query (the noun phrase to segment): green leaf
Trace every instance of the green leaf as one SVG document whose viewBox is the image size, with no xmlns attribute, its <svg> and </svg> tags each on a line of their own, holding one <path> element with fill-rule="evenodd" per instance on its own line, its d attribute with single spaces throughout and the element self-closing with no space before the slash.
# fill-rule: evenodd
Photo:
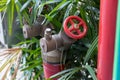
<svg viewBox="0 0 120 80">
<path fill-rule="evenodd" d="M 70 3 L 67 8 L 65 12 L 64 19 L 69 16 L 71 9 L 73 5 L 73 3 Z"/>
<path fill-rule="evenodd" d="M 21 7 L 20 12 L 21 12 L 29 5 L 32 0 L 27 0 L 25 4 L 24 2 L 24 5 Z"/>
<path fill-rule="evenodd" d="M 48 20 L 49 21 L 53 24 L 55 25 L 57 31 L 59 31 L 62 26 L 62 24 L 55 18 L 50 17 L 52 16 L 46 15 L 45 16 Z"/>
<path fill-rule="evenodd" d="M 84 7 L 81 6 L 80 9 L 80 14 L 82 19 L 86 21 L 87 21 L 87 20 L 86 16 L 85 18 L 86 14 Z"/>
<path fill-rule="evenodd" d="M 32 21 L 29 16 L 29 15 L 26 10 L 23 10 L 22 13 L 19 9 L 18 12 L 20 11 L 20 13 L 18 13 L 19 15 L 21 14 L 28 23 L 30 25 L 32 25 Z M 16 4 L 18 8 L 22 8 L 22 4 L 18 1 L 16 1 Z M 21 19 L 20 15 L 19 17 Z M 21 23 L 22 23 L 22 22 L 21 21 Z"/>
<path fill-rule="evenodd" d="M 81 69 L 81 67 L 76 67 L 78 68 L 74 68 L 73 71 L 69 72 L 71 74 L 66 78 L 65 79 L 65 80 L 69 80 L 73 75 Z"/>
<path fill-rule="evenodd" d="M 7 6 L 6 7 L 7 0 L 0 0 L 0 12 L 5 10 Z"/>
<path fill-rule="evenodd" d="M 49 4 L 56 3 L 61 1 L 63 0 L 48 0 L 50 1 L 45 1 L 44 5 L 45 4 Z"/>
<path fill-rule="evenodd" d="M 25 15 L 23 15 L 25 19 L 28 23 L 28 25 L 32 26 L 30 25 L 32 25 L 32 21 L 29 16 L 29 14 L 25 11 L 21 12 L 24 14 Z"/>
<path fill-rule="evenodd" d="M 43 9 L 44 5 L 56 3 L 61 1 L 63 0 L 53 0 L 49 1 L 44 1 L 46 2 L 43 1 L 38 7 L 38 15 L 40 15 Z"/>
<path fill-rule="evenodd" d="M 69 80 L 67 79 L 66 78 L 73 73 L 69 72 L 59 78 L 57 79 L 60 80 Z"/>
<path fill-rule="evenodd" d="M 71 68 L 71 69 L 64 70 L 56 74 L 51 76 L 50 78 L 54 78 L 58 76 L 62 75 L 73 70 L 75 68 Z"/>
<path fill-rule="evenodd" d="M 34 80 L 37 80 L 38 77 L 39 79 L 39 77 L 42 73 L 42 71 L 40 71 L 37 73 L 36 74 L 34 78 Z"/>
<path fill-rule="evenodd" d="M 39 63 L 40 64 L 41 63 L 41 59 L 37 59 L 39 60 L 33 60 L 29 62 L 25 63 L 28 65 L 32 64 L 36 64 Z"/>
<path fill-rule="evenodd" d="M 37 15 L 40 15 L 43 9 L 44 5 L 42 4 L 40 4 L 38 8 L 38 12 Z"/>
<path fill-rule="evenodd" d="M 68 1 L 64 0 L 60 3 L 48 14 L 49 16 L 54 15 L 54 13 L 60 10 L 70 3 L 72 1 Z"/>
<path fill-rule="evenodd" d="M 80 70 L 82 68 L 80 67 L 76 67 L 74 68 L 68 69 L 60 72 L 50 77 L 51 78 L 53 78 L 61 76 L 58 80 L 69 80 L 73 74 L 74 74 Z"/>
<path fill-rule="evenodd" d="M 94 50 L 96 49 L 98 41 L 98 37 L 97 36 L 87 51 L 87 53 L 84 59 L 84 63 L 86 63 L 90 58 L 93 53 Z"/>
<path fill-rule="evenodd" d="M 91 66 L 87 65 L 83 66 L 87 69 L 91 76 L 92 76 L 93 80 L 97 80 L 95 73 Z"/>
<path fill-rule="evenodd" d="M 36 63 L 36 64 L 31 65 L 23 69 L 22 70 L 22 71 L 29 70 L 30 70 L 40 65 L 40 63 Z"/>
<path fill-rule="evenodd" d="M 23 26 L 23 25 L 22 22 L 23 24 L 22 20 L 22 16 L 20 11 L 21 7 L 19 4 L 20 4 L 19 1 L 16 1 L 15 4 L 18 16 L 19 17 L 20 25 Z"/>
<path fill-rule="evenodd" d="M 7 0 L 6 6 L 7 5 L 11 2 L 11 0 Z"/>
<path fill-rule="evenodd" d="M 0 12 L 4 11 L 6 8 L 6 6 L 2 6 L 4 7 L 0 7 Z"/>
<path fill-rule="evenodd" d="M 10 2 L 8 2 L 7 7 L 7 16 L 8 20 L 7 18 L 8 24 L 8 28 L 9 32 L 8 30 L 10 36 L 12 33 L 12 29 L 14 16 L 14 0 L 10 0 Z"/>
</svg>

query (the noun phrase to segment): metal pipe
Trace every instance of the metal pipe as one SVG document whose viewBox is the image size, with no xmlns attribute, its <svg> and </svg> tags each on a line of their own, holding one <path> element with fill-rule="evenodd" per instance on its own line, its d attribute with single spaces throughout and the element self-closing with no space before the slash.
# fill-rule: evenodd
<svg viewBox="0 0 120 80">
<path fill-rule="evenodd" d="M 45 63 L 44 61 L 43 65 L 45 78 L 47 79 L 51 77 L 49 76 L 51 76 L 63 70 L 64 69 L 63 65 L 59 64 L 53 64 Z M 55 79 L 51 79 L 54 80 L 58 80 L 58 78 L 53 78 Z"/>
<path fill-rule="evenodd" d="M 100 25 L 99 30 L 99 35 L 98 50 L 98 60 L 97 71 L 98 69 L 97 76 L 98 80 L 112 80 L 113 63 L 114 49 L 114 44 L 115 34 L 116 20 L 117 4 L 117 0 L 100 0 L 100 22 L 99 27 Z"/>
<path fill-rule="evenodd" d="M 118 2 L 118 8 L 117 17 L 116 30 L 116 36 L 115 45 L 115 49 L 114 54 L 115 52 L 114 58 L 114 62 L 113 75 L 113 80 L 120 80 L 120 0 Z"/>
<path fill-rule="evenodd" d="M 47 79 L 51 77 L 53 75 L 63 70 L 64 69 L 64 65 L 62 63 L 62 59 L 63 55 L 61 51 L 57 50 L 53 50 L 55 51 L 51 51 L 47 53 L 42 53 L 43 63 L 44 75 L 45 79 Z M 53 78 L 55 79 L 51 79 L 53 80 L 57 80 L 57 78 Z"/>
</svg>

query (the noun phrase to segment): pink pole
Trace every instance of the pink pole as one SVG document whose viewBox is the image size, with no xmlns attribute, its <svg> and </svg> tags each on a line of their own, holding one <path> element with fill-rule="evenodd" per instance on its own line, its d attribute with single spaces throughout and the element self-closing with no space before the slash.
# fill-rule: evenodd
<svg viewBox="0 0 120 80">
<path fill-rule="evenodd" d="M 97 70 L 98 68 L 97 76 L 98 80 L 112 80 L 113 65 L 114 49 L 115 33 L 116 20 L 117 6 L 117 0 L 100 0 L 100 18 L 99 31 L 99 35 L 98 50 L 98 61 Z"/>
</svg>

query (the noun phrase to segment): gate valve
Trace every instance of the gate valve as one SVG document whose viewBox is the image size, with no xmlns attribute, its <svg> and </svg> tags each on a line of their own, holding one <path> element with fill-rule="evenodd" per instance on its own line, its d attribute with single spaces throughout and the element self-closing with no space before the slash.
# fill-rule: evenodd
<svg viewBox="0 0 120 80">
<path fill-rule="evenodd" d="M 59 33 L 54 35 L 50 34 L 51 30 L 52 29 L 47 29 L 45 30 L 45 34 L 43 38 L 41 38 L 40 43 L 40 44 L 42 51 L 46 53 L 47 52 L 61 48 L 68 49 L 70 45 L 76 41 L 77 39 L 81 39 L 82 38 L 86 35 L 87 29 L 87 27 L 84 21 L 80 18 L 76 16 L 68 16 L 70 17 L 66 18 L 63 24 L 64 28 L 64 31 L 60 31 Z"/>
<path fill-rule="evenodd" d="M 24 38 L 27 38 L 25 39 L 29 38 L 40 35 L 41 33 L 41 27 L 36 26 L 34 27 L 29 26 L 31 25 L 25 24 L 24 23 L 23 30 L 23 34 Z"/>
<path fill-rule="evenodd" d="M 59 72 L 64 69 L 64 64 L 62 63 L 63 61 L 63 49 L 66 49 L 67 50 L 71 45 L 73 43 L 78 39 L 83 38 L 85 35 L 87 31 L 87 27 L 84 21 L 80 18 L 76 16 L 71 16 L 67 18 L 66 18 L 63 25 L 64 27 L 64 31 L 61 30 L 58 34 L 56 34 L 52 35 L 52 29 L 48 28 L 47 27 L 44 33 L 44 37 L 40 39 L 40 45 L 42 53 L 43 65 L 45 78 L 47 79 L 51 77 L 53 75 Z M 58 80 L 57 78 L 53 78 L 55 79 L 51 79 L 54 80 Z"/>
<path fill-rule="evenodd" d="M 86 23 L 80 18 L 77 16 L 70 16 L 66 18 L 63 24 L 63 27 L 66 34 L 71 38 L 76 39 L 80 39 L 84 37 L 86 35 L 87 29 Z"/>
<path fill-rule="evenodd" d="M 52 24 L 49 23 L 48 25 L 35 24 L 31 26 L 27 24 L 24 24 L 23 29 L 23 34 L 24 38 L 29 38 L 37 36 L 43 36 L 44 34 L 44 32 L 46 29 L 47 28 L 55 29 L 54 28 L 52 25 Z"/>
<path fill-rule="evenodd" d="M 54 27 L 51 23 L 45 24 L 47 25 L 42 25 L 42 23 L 44 19 L 44 17 L 43 16 L 39 16 L 36 20 L 32 25 L 28 25 L 26 21 L 22 21 L 24 22 L 23 29 L 23 34 L 24 38 L 27 38 L 25 39 L 30 38 L 37 36 L 42 36 L 43 38 L 44 34 L 44 30 L 45 32 L 46 28 L 49 28 L 54 29 Z"/>
</svg>

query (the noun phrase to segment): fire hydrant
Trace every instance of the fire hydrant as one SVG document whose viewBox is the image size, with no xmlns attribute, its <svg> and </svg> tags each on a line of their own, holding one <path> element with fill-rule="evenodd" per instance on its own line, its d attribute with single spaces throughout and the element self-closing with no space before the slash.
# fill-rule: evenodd
<svg viewBox="0 0 120 80">
<path fill-rule="evenodd" d="M 76 40 L 83 38 L 86 35 L 87 29 L 86 23 L 80 18 L 77 16 L 70 16 L 66 18 L 63 24 L 63 27 L 64 31 L 61 30 L 58 34 L 52 35 L 52 30 L 49 28 L 48 28 L 45 30 L 44 37 L 40 39 L 40 45 L 42 53 L 43 62 L 44 74 L 46 79 L 51 78 L 49 77 L 59 72 L 64 69 L 64 65 L 62 63 L 62 59 L 63 55 L 61 49 L 68 49 L 72 43 L 73 44 Z M 52 80 L 57 80 L 57 78 L 56 78 Z"/>
</svg>

